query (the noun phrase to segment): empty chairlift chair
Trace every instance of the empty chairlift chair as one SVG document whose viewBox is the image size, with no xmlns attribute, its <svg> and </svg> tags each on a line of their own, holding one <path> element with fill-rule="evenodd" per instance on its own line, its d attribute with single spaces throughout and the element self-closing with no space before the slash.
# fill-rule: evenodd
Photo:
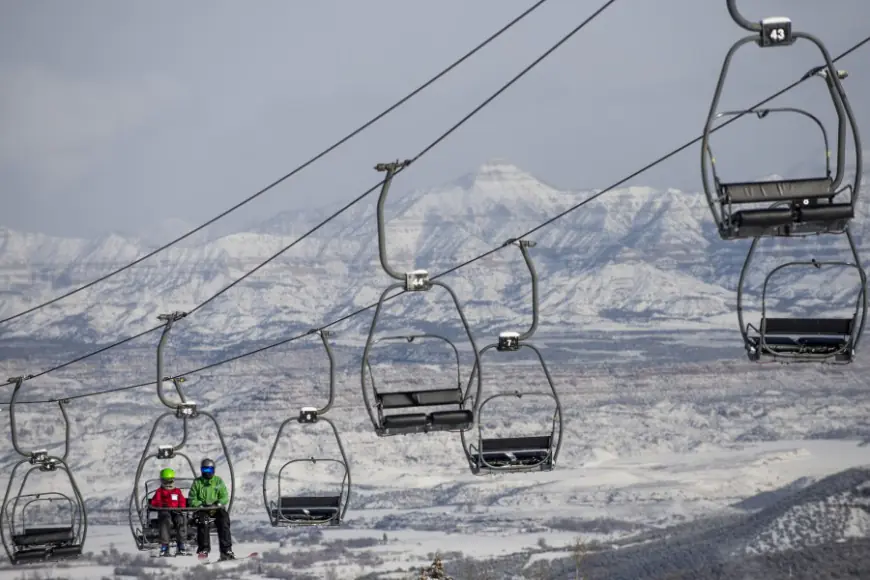
<svg viewBox="0 0 870 580">
<path fill-rule="evenodd" d="M 738 13 L 733 0 L 727 0 L 729 11 L 737 24 L 755 33 L 737 41 L 728 52 L 723 65 L 703 133 L 701 156 L 702 181 L 709 205 L 721 237 L 726 240 L 764 236 L 785 237 L 827 232 L 838 233 L 843 231 L 853 217 L 861 183 L 862 149 L 857 125 L 840 80 L 846 77 L 846 72 L 836 70 L 825 46 L 812 35 L 791 30 L 791 21 L 786 18 L 770 18 L 757 23 L 749 22 Z M 827 133 L 818 118 L 800 109 L 786 107 L 739 111 L 717 112 L 723 86 L 732 57 L 738 48 L 752 41 L 763 47 L 792 45 L 798 38 L 808 40 L 817 46 L 825 60 L 826 65 L 807 74 L 824 78 L 838 118 L 836 172 L 831 175 Z M 720 179 L 710 144 L 710 138 L 716 119 L 754 113 L 761 119 L 771 112 L 790 112 L 809 117 L 821 128 L 825 144 L 825 175 L 809 178 L 780 179 L 773 181 L 739 181 L 727 182 Z M 856 169 L 852 182 L 844 186 L 847 145 L 847 123 L 853 135 Z"/>
<path fill-rule="evenodd" d="M 744 321 L 744 298 L 747 273 L 758 239 L 753 241 L 739 280 L 737 306 L 739 324 L 749 359 L 755 362 L 771 361 L 790 362 L 818 362 L 849 363 L 853 360 L 864 325 L 867 311 L 866 276 L 858 261 L 856 248 L 848 228 L 846 232 L 855 259 L 855 263 L 843 262 L 833 262 L 801 261 L 785 263 L 773 269 L 764 279 L 761 300 L 761 317 L 757 326 Z M 856 270 L 860 281 L 851 317 L 832 318 L 828 317 L 806 317 L 788 318 L 768 316 L 769 289 L 776 274 L 790 268 L 809 268 L 821 269 L 844 268 Z"/>
<path fill-rule="evenodd" d="M 561 404 L 552 377 L 540 352 L 536 347 L 526 341 L 534 335 L 538 324 L 538 277 L 527 248 L 534 246 L 534 242 L 523 240 L 508 240 L 518 245 L 531 275 L 532 287 L 532 323 L 528 331 L 522 334 L 515 332 L 504 332 L 499 335 L 497 344 L 488 345 L 481 350 L 480 357 L 490 350 L 495 349 L 500 352 L 515 352 L 524 347 L 532 350 L 539 361 L 548 385 L 546 391 L 516 391 L 512 393 L 499 393 L 486 397 L 477 407 L 478 438 L 476 442 L 468 444 L 464 434 L 460 436 L 473 474 L 481 474 L 503 471 L 549 471 L 554 469 L 562 442 L 563 426 Z M 541 427 L 540 434 L 531 436 L 513 436 L 485 437 L 484 432 L 484 422 L 489 413 L 485 410 L 492 402 L 506 398 L 515 398 L 523 403 L 542 398 L 553 403 L 553 418 Z M 476 367 L 472 372 L 472 377 L 480 372 Z"/>
<path fill-rule="evenodd" d="M 444 342 L 451 348 L 456 368 L 456 386 L 439 389 L 395 392 L 383 392 L 378 390 L 371 364 L 367 357 L 366 362 L 368 374 L 376 402 L 378 424 L 382 426 L 385 434 L 390 434 L 467 429 L 473 424 L 473 414 L 471 410 L 463 408 L 465 399 L 462 389 L 461 360 L 457 346 L 449 339 L 438 334 L 423 333 L 419 334 L 388 336 L 377 339 L 373 343 L 401 340 L 412 343 L 420 339 L 434 339 Z M 426 407 L 442 408 L 428 413 L 388 413 L 400 409 L 412 409 Z M 452 407 L 447 410 L 442 407 Z"/>
<path fill-rule="evenodd" d="M 298 417 L 287 419 L 280 426 L 269 455 L 263 476 L 263 500 L 271 525 L 275 527 L 304 526 L 336 526 L 341 524 L 349 505 L 351 481 L 348 460 L 338 431 L 334 423 L 323 415 L 333 406 L 335 385 L 335 365 L 333 353 L 327 339 L 329 332 L 322 329 L 319 333 L 328 356 L 330 365 L 328 402 L 323 408 L 303 407 Z M 293 422 L 305 428 L 311 425 L 326 423 L 331 429 L 331 436 L 337 444 L 338 457 L 324 458 L 311 457 L 291 459 L 283 463 L 277 472 L 277 499 L 270 499 L 269 486 L 269 475 L 279 442 L 286 427 Z M 337 466 L 340 473 L 340 481 L 331 485 L 324 485 L 325 493 L 293 493 L 281 483 L 286 479 L 286 473 L 289 468 L 305 463 Z"/>
<path fill-rule="evenodd" d="M 380 392 L 373 383 L 370 395 L 366 377 L 371 377 L 370 352 L 374 343 L 378 322 L 384 302 L 390 293 L 400 288 L 407 292 L 427 292 L 437 285 L 446 290 L 450 296 L 475 357 L 475 365 L 479 367 L 479 357 L 474 339 L 464 313 L 455 292 L 444 283 L 430 279 L 427 270 L 414 270 L 403 274 L 392 268 L 387 261 L 384 218 L 384 206 L 393 176 L 410 162 L 378 164 L 375 170 L 387 172 L 377 205 L 377 218 L 380 265 L 389 276 L 399 281 L 387 287 L 380 296 L 371 324 L 361 362 L 361 381 L 363 400 L 375 431 L 380 436 L 387 436 L 444 431 L 462 431 L 470 429 L 474 423 L 474 410 L 468 406 L 470 398 L 463 395 L 461 387 L 441 389 L 418 389 L 395 392 Z M 481 384 L 478 374 L 476 395 L 479 400 Z M 433 411 L 422 411 L 428 407 L 437 408 Z"/>
<path fill-rule="evenodd" d="M 159 486 L 159 480 L 144 480 L 144 469 L 151 459 L 167 463 L 179 457 L 185 460 L 194 478 L 199 475 L 192 460 L 182 449 L 188 443 L 189 421 L 197 421 L 204 416 L 214 427 L 229 474 L 224 479 L 229 489 L 229 499 L 226 511 L 231 514 L 234 501 L 235 487 L 234 469 L 230 454 L 218 422 L 212 414 L 199 408 L 196 402 L 187 399 L 180 385 L 186 380 L 182 377 L 164 377 L 163 350 L 174 323 L 187 315 L 183 311 L 157 316 L 165 325 L 157 347 L 156 379 L 158 400 L 169 409 L 155 420 L 138 463 L 129 504 L 129 527 L 139 550 L 146 551 L 158 546 L 154 541 L 157 536 L 156 521 L 159 512 L 171 510 L 150 507 L 148 501 Z M 156 451 L 150 452 L 158 427 L 167 417 L 173 417 L 181 421 L 182 437 L 178 445 L 159 445 Z M 213 532 L 213 519 L 204 515 L 202 508 L 174 508 L 170 511 L 188 514 L 188 536 L 192 527 L 190 520 L 194 515 L 207 520 Z M 168 380 L 173 383 L 178 400 L 174 402 L 167 398 L 163 391 L 163 383 Z M 184 483 L 185 479 L 175 480 Z"/>
<path fill-rule="evenodd" d="M 14 386 L 9 408 L 11 439 L 14 450 L 23 458 L 11 469 L 0 515 L 0 533 L 7 556 L 12 564 L 56 561 L 79 557 L 82 553 L 87 530 L 87 516 L 84 500 L 66 462 L 69 450 L 70 427 L 64 401 L 58 401 L 64 424 L 65 436 L 64 453 L 61 457 L 50 455 L 44 448 L 28 452 L 19 447 L 15 414 L 16 401 L 25 377 L 16 377 L 9 380 Z M 38 478 L 47 473 L 63 473 L 71 491 L 67 494 L 57 491 L 34 493 L 26 493 L 32 476 Z M 16 477 L 20 468 L 29 464 L 19 483 Z"/>
</svg>

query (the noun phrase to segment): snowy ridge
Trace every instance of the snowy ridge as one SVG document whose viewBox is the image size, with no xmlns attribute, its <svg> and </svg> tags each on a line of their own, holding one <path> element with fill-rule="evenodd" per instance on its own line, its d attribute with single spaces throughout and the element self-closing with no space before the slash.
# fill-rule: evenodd
<svg viewBox="0 0 870 580">
<path fill-rule="evenodd" d="M 636 327 L 691 323 L 723 328 L 732 328 L 735 287 L 748 242 L 722 242 L 715 233 L 703 194 L 631 186 L 611 192 L 531 236 L 539 245 L 531 251 L 541 277 L 542 332 L 561 326 Z M 243 341 L 271 340 L 327 322 L 374 301 L 390 281 L 379 269 L 374 210 L 376 196 L 370 197 L 231 290 L 184 323 L 184 343 L 220 347 Z M 2 326 L 0 339 L 42 339 L 107 342 L 154 326 L 157 313 L 192 308 L 291 242 L 326 214 L 308 211 L 283 213 L 245 232 L 173 248 L 83 293 Z M 390 262 L 400 270 L 423 267 L 435 274 L 494 247 L 577 204 L 594 192 L 558 190 L 505 161 L 493 161 L 454 181 L 428 191 L 403 192 L 399 176 L 386 206 Z M 10 315 L 87 282 L 145 253 L 149 248 L 138 241 L 113 234 L 98 240 L 61 239 L 0 228 L 0 316 Z M 529 280 L 518 251 L 509 247 L 444 279 L 455 288 L 477 333 L 529 315 Z M 791 311 L 826 306 L 850 307 L 857 291 L 857 275 L 794 267 L 782 273 L 773 306 Z M 786 258 L 851 259 L 844 238 L 768 241 L 763 244 L 749 280 L 757 287 L 767 272 Z M 439 298 L 420 300 L 405 297 L 388 306 L 389 315 L 455 328 L 453 315 Z M 862 203 L 853 230 L 862 249 L 866 251 L 867 211 Z M 341 327 L 356 336 L 367 328 L 368 316 L 359 316 Z"/>
<path fill-rule="evenodd" d="M 756 530 L 746 544 L 745 553 L 751 554 L 792 549 L 799 549 L 846 539 L 852 537 L 870 537 L 870 497 L 865 488 L 870 479 L 870 469 L 852 469 L 829 476 L 795 493 L 774 505 L 755 514 L 751 519 L 756 525 Z"/>
</svg>

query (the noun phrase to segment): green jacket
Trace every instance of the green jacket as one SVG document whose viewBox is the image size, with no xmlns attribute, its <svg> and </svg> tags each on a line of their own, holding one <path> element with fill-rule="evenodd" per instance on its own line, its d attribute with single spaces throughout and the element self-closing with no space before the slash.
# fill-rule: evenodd
<svg viewBox="0 0 870 580">
<path fill-rule="evenodd" d="M 217 503 L 223 506 L 227 506 L 229 499 L 229 494 L 226 485 L 219 476 L 215 475 L 208 480 L 201 477 L 197 478 L 192 485 L 188 494 L 188 507 L 198 507 L 204 505 Z"/>
</svg>

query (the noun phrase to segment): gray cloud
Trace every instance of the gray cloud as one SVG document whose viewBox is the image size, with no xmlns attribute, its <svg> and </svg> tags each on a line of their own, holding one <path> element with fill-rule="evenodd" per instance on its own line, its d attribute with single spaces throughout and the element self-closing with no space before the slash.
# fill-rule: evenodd
<svg viewBox="0 0 870 580">
<path fill-rule="evenodd" d="M 164 220 L 202 221 L 268 183 L 403 95 L 530 4 L 521 1 L 412 3 L 384 0 L 362 3 L 333 0 L 305 3 L 280 1 L 108 3 L 84 0 L 73 3 L 9 3 L 0 22 L 0 159 L 2 224 L 18 228 L 81 236 L 113 230 L 141 232 Z M 403 176 L 397 190 L 440 184 L 492 157 L 507 158 L 558 186 L 579 188 L 602 187 L 700 132 L 725 51 L 743 33 L 729 19 L 723 2 L 622 0 Z M 375 162 L 414 154 L 599 6 L 599 2 L 552 0 L 525 22 L 406 107 L 337 152 L 240 212 L 230 225 L 239 225 L 284 209 L 348 201 L 376 181 Z M 779 172 L 816 158 L 810 129 L 772 120 L 763 122 L 769 141 L 758 140 L 759 126 L 747 121 L 716 140 L 722 166 L 747 175 Z M 817 33 L 836 54 L 867 34 L 870 7 L 865 0 L 768 0 L 760 7 L 744 1 L 749 18 L 778 14 L 791 15 L 797 28 Z M 735 107 L 749 105 L 795 79 L 820 59 L 808 46 L 762 52 L 749 46 L 736 58 L 725 103 Z M 639 179 L 638 183 L 699 189 L 697 147 Z M 864 103 L 870 102 L 870 46 L 842 63 L 852 74 L 846 86 L 866 134 L 870 135 Z M 832 117 L 821 85 L 797 89 L 787 102 L 813 107 Z"/>
</svg>

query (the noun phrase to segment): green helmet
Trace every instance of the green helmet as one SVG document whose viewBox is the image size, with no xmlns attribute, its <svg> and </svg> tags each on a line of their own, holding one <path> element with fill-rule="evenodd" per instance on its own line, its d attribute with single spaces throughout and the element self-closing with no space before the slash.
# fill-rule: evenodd
<svg viewBox="0 0 870 580">
<path fill-rule="evenodd" d="M 160 471 L 160 480 L 174 480 L 175 476 L 174 470 L 170 468 L 166 468 Z"/>
</svg>

